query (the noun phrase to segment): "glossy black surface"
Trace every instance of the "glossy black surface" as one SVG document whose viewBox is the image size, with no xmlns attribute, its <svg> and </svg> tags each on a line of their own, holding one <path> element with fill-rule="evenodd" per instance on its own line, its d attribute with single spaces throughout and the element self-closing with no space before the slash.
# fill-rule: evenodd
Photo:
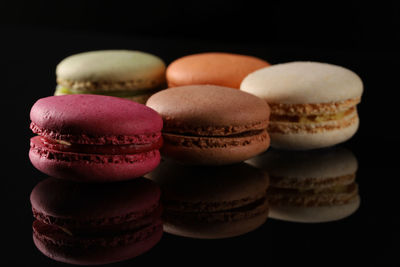
<svg viewBox="0 0 400 267">
<path fill-rule="evenodd" d="M 163 9 L 155 7 L 156 13 L 161 16 L 152 24 L 131 27 L 145 18 L 144 14 L 135 19 L 129 20 L 125 9 L 121 18 L 108 23 L 104 17 L 92 13 L 88 4 L 76 14 L 76 19 L 69 23 L 65 21 L 71 6 L 59 7 L 60 17 L 55 13 L 47 13 L 47 8 L 20 3 L 2 11 L 7 14 L 1 21 L 1 46 L 3 54 L 1 59 L 2 81 L 2 132 L 3 142 L 2 209 L 2 239 L 3 243 L 2 262 L 6 266 L 65 266 L 42 255 L 35 247 L 32 241 L 32 215 L 29 199 L 30 191 L 44 176 L 31 165 L 28 158 L 29 139 L 32 135 L 29 129 L 29 109 L 38 98 L 53 94 L 55 86 L 55 66 L 62 59 L 71 54 L 88 50 L 120 48 L 143 50 L 158 55 L 168 63 L 181 56 L 204 51 L 221 51 L 248 54 L 260 57 L 274 64 L 294 60 L 309 60 L 327 62 L 347 67 L 359 74 L 365 85 L 362 101 L 358 108 L 361 121 L 360 129 L 354 137 L 342 145 L 354 153 L 358 161 L 357 181 L 361 198 L 361 205 L 355 214 L 340 221 L 317 224 L 304 224 L 269 220 L 257 230 L 242 236 L 219 240 L 196 240 L 165 234 L 159 244 L 148 253 L 115 266 L 142 266 L 161 262 L 179 266 L 238 263 L 272 265 L 285 264 L 342 265 L 346 264 L 391 265 L 398 263 L 400 217 L 398 203 L 398 120 L 397 75 L 398 8 L 390 6 L 366 6 L 350 5 L 349 10 L 337 5 L 329 14 L 322 13 L 323 7 L 311 11 L 298 5 L 293 7 L 287 17 L 286 8 L 276 5 L 268 13 L 258 9 L 255 18 L 239 23 L 241 7 L 224 9 L 224 5 L 217 5 L 217 11 L 207 12 L 206 8 L 198 10 L 186 7 L 184 17 L 193 31 L 186 31 L 176 16 L 181 13 L 175 11 L 162 17 Z M 250 5 L 243 10 L 251 19 Z M 226 22 L 217 15 L 221 13 L 229 18 Z M 287 20 L 281 24 L 275 22 L 283 17 Z M 302 11 L 306 12 L 306 19 L 297 13 Z M 91 14 L 87 20 L 82 19 L 83 14 Z M 164 12 L 172 11 L 164 6 Z M 119 17 L 113 14 L 110 19 Z"/>
</svg>

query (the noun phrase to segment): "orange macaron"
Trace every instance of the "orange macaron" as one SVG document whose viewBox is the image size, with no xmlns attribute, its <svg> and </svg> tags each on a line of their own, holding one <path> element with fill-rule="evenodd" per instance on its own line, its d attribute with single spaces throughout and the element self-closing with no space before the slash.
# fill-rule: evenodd
<svg viewBox="0 0 400 267">
<path fill-rule="evenodd" d="M 234 88 L 239 88 L 242 81 L 247 75 L 256 70 L 269 66 L 270 64 L 264 60 L 252 56 L 236 54 L 216 52 L 212 52 L 208 53 L 202 53 L 185 56 L 177 59 L 169 65 L 166 71 L 166 78 L 169 87 L 200 84 L 207 84 L 223 86 Z"/>
</svg>

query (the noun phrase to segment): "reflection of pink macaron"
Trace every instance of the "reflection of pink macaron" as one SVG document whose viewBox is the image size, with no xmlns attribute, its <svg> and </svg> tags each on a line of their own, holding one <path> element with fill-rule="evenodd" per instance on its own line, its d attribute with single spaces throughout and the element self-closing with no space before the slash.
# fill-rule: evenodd
<svg viewBox="0 0 400 267">
<path fill-rule="evenodd" d="M 71 181 L 49 178 L 36 185 L 30 196 L 33 214 L 36 219 L 33 223 L 33 239 L 36 246 L 43 254 L 55 260 L 68 263 L 84 265 L 93 264 L 104 264 L 132 258 L 149 250 L 159 241 L 162 235 L 160 196 L 160 188 L 153 182 L 143 178 L 122 182 L 102 184 L 75 183 Z"/>
<path fill-rule="evenodd" d="M 31 138 L 30 159 L 33 165 L 41 171 L 53 177 L 87 181 L 97 181 L 102 182 L 124 180 L 138 177 L 152 170 L 159 164 L 160 158 L 159 151 L 162 141 L 161 137 L 162 119 L 155 111 L 143 105 L 127 100 L 114 97 L 95 95 L 67 95 L 63 96 L 53 96 L 40 99 L 33 105 L 30 115 L 31 119 L 31 130 L 39 135 Z"/>
</svg>

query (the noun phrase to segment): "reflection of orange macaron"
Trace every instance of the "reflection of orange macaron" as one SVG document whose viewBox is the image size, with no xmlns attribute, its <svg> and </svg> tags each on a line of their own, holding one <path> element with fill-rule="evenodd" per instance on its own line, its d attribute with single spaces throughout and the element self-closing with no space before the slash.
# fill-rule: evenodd
<svg viewBox="0 0 400 267">
<path fill-rule="evenodd" d="M 239 88 L 242 80 L 250 73 L 261 68 L 269 66 L 269 63 L 261 59 L 255 57 L 243 55 L 226 53 L 215 53 L 203 53 L 186 56 L 173 61 L 168 67 L 166 73 L 167 82 L 169 87 L 197 84 L 208 84 L 224 86 L 234 88 Z"/>
</svg>

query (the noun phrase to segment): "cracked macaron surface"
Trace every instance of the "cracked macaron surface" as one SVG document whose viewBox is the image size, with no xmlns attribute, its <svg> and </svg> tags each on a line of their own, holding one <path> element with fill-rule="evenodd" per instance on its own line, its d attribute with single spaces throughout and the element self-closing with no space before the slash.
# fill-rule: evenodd
<svg viewBox="0 0 400 267">
<path fill-rule="evenodd" d="M 183 163 L 198 165 L 224 165 L 242 161 L 265 151 L 269 145 L 269 136 L 267 132 L 267 128 L 269 121 L 269 108 L 266 102 L 250 94 L 226 87 L 209 85 L 192 85 L 171 88 L 155 94 L 147 101 L 146 105 L 154 109 L 162 116 L 164 123 L 163 133 L 164 143 L 161 153 L 165 157 L 174 159 Z"/>
<path fill-rule="evenodd" d="M 353 72 L 343 67 L 325 63 L 313 62 L 288 62 L 290 63 L 277 64 L 270 67 L 261 69 L 250 74 L 244 79 L 240 87 L 241 90 L 255 95 L 267 101 L 271 109 L 271 116 L 268 130 L 271 136 L 271 146 L 284 149 L 305 150 L 331 146 L 346 141 L 356 133 L 359 125 L 359 119 L 356 106 L 360 103 L 363 90 L 363 84 L 360 78 Z"/>
<path fill-rule="evenodd" d="M 162 144 L 161 130 L 162 126 L 162 119 L 155 111 L 143 105 L 127 100 L 114 97 L 94 95 L 66 95 L 64 96 L 55 96 L 39 99 L 33 106 L 30 113 L 31 121 L 30 127 L 37 136 L 31 138 L 31 146 L 29 155 L 32 163 L 39 170 L 54 177 L 86 181 L 99 182 L 123 180 L 138 177 L 151 170 L 157 166 L 160 160 L 159 149 Z"/>
</svg>

